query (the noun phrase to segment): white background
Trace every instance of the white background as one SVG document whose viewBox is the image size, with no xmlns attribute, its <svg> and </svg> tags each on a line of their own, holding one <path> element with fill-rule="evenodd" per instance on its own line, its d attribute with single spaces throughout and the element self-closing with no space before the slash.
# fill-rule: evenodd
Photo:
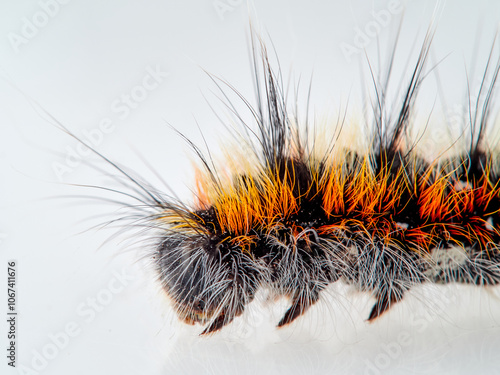
<svg viewBox="0 0 500 375">
<path fill-rule="evenodd" d="M 376 19 L 373 12 L 387 12 L 389 1 L 280 1 L 192 0 L 188 1 L 72 0 L 48 12 L 42 5 L 48 1 L 0 1 L 0 218 L 1 248 L 0 279 L 0 311 L 7 309 L 5 290 L 7 260 L 17 260 L 18 325 L 17 362 L 30 374 L 272 374 L 439 374 L 500 373 L 500 312 L 497 294 L 456 286 L 415 289 L 398 307 L 373 324 L 364 323 L 373 301 L 335 285 L 307 315 L 291 326 L 277 331 L 274 326 L 286 308 L 286 301 L 266 302 L 264 295 L 241 317 L 215 337 L 198 338 L 201 327 L 186 327 L 179 323 L 155 284 L 147 262 L 136 261 L 147 253 L 140 237 L 130 234 L 112 238 L 117 229 L 93 227 L 126 211 L 75 195 L 102 196 L 102 192 L 69 184 L 107 184 L 110 180 L 87 164 L 102 166 L 109 173 L 114 172 L 92 156 L 84 156 L 79 164 L 59 177 L 54 169 L 66 164 L 68 149 L 77 150 L 77 142 L 46 120 L 48 112 L 81 138 L 98 128 L 101 121 L 111 119 L 113 130 L 99 139 L 96 149 L 162 187 L 140 158 L 146 159 L 178 195 L 190 199 L 191 157 L 185 144 L 168 124 L 202 145 L 199 128 L 216 156 L 225 130 L 209 106 L 227 118 L 216 87 L 204 70 L 227 81 L 247 97 L 253 100 L 248 41 L 250 21 L 278 56 L 285 80 L 305 91 L 313 74 L 311 108 L 318 121 L 335 117 L 346 108 L 350 114 L 361 119 L 363 87 L 371 85 L 370 76 L 360 74 L 367 61 L 363 50 L 347 59 L 340 46 L 355 45 L 357 35 Z M 500 17 L 500 4 L 495 1 L 450 1 L 442 5 L 429 65 L 437 63 L 444 94 L 438 96 L 435 73 L 430 75 L 418 107 L 425 118 L 434 103 L 437 113 L 446 103 L 446 112 L 461 105 L 468 71 L 472 89 L 487 58 Z M 368 37 L 365 51 L 376 68 L 379 52 L 383 63 L 402 17 L 403 21 L 394 78 L 405 82 L 434 11 L 435 1 L 408 1 L 404 11 L 393 13 L 376 37 Z M 114 111 L 112 104 L 141 85 L 150 68 L 169 73 L 128 115 Z M 89 309 L 89 298 L 111 296 L 92 316 L 81 313 Z M 119 292 L 109 294 L 118 274 L 128 274 Z M 7 346 L 7 324 L 0 324 L 1 354 Z M 78 326 L 74 337 L 63 339 L 68 324 Z M 19 373 L 7 367 L 3 353 L 0 360 L 1 373 Z M 40 24 L 26 36 L 26 20 Z M 59 337 L 60 348 L 55 349 L 51 337 Z M 305 96 L 301 96 L 299 107 L 304 108 Z"/>
</svg>

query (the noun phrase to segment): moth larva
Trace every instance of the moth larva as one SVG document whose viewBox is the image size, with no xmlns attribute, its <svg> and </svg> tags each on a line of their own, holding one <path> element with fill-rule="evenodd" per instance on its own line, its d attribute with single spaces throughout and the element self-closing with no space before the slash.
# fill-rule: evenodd
<svg viewBox="0 0 500 375">
<path fill-rule="evenodd" d="M 329 284 L 342 281 L 374 296 L 376 301 L 367 320 L 373 321 L 401 300 L 413 286 L 424 283 L 466 283 L 486 287 L 498 284 L 500 280 L 500 195 L 498 159 L 492 151 L 496 146 L 488 143 L 488 135 L 494 125 L 492 113 L 495 86 L 500 68 L 500 61 L 490 56 L 480 90 L 481 104 L 471 105 L 467 125 L 461 137 L 470 136 L 470 146 L 459 155 L 428 161 L 415 148 L 417 142 L 408 136 L 412 123 L 415 100 L 424 76 L 433 34 L 432 27 L 427 34 L 418 58 L 403 90 L 400 105 L 387 116 L 384 105 L 385 87 L 377 85 L 371 133 L 367 134 L 369 147 L 363 152 L 336 143 L 337 135 L 327 139 L 326 153 L 311 145 L 325 140 L 304 130 L 307 125 L 299 123 L 290 113 L 281 82 L 269 63 L 265 47 L 261 44 L 261 56 L 257 59 L 254 47 L 254 63 L 258 103 L 251 108 L 255 124 L 241 123 L 247 135 L 239 151 L 233 150 L 227 161 L 228 171 L 221 172 L 201 150 L 187 139 L 202 163 L 196 174 L 196 202 L 193 207 L 148 189 L 136 179 L 105 158 L 135 186 L 135 195 L 147 208 L 143 217 L 159 237 L 153 257 L 161 286 L 170 298 L 179 317 L 187 323 L 198 323 L 204 326 L 203 334 L 216 332 L 241 314 L 260 288 L 269 288 L 276 294 L 290 298 L 290 306 L 277 325 L 283 327 L 305 313 Z M 341 124 L 340 132 L 350 124 Z"/>
</svg>

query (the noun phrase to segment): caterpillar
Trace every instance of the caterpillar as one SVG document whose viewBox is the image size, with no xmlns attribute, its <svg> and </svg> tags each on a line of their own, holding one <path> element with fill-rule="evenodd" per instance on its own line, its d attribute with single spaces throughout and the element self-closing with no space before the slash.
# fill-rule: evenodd
<svg viewBox="0 0 500 375">
<path fill-rule="evenodd" d="M 376 82 L 372 121 L 358 136 L 368 138 L 366 150 L 357 150 L 337 141 L 350 124 L 339 122 L 329 138 L 312 132 L 309 123 L 302 123 L 291 114 L 279 73 L 273 70 L 264 43 L 252 41 L 253 63 L 257 101 L 255 106 L 241 98 L 252 114 L 254 124 L 248 124 L 240 118 L 242 131 L 238 147 L 227 151 L 225 166 L 216 166 L 212 157 L 179 132 L 201 161 L 195 172 L 195 202 L 191 205 L 152 189 L 122 168 L 94 150 L 129 180 L 132 194 L 141 202 L 140 213 L 157 238 L 151 257 L 162 289 L 170 299 L 179 318 L 186 323 L 203 325 L 203 336 L 218 331 L 241 315 L 260 289 L 270 289 L 275 295 L 289 298 L 289 307 L 277 324 L 278 328 L 292 323 L 317 302 L 323 290 L 332 283 L 343 282 L 373 296 L 376 300 L 366 320 L 374 321 L 401 300 L 412 287 L 426 283 L 466 283 L 488 288 L 500 283 L 500 176 L 498 160 L 494 152 L 497 145 L 488 142 L 495 127 L 494 106 L 495 87 L 500 69 L 500 59 L 494 60 L 493 49 L 486 65 L 477 103 L 470 103 L 466 125 L 456 140 L 468 145 L 459 154 L 428 160 L 418 151 L 418 140 L 410 137 L 416 98 L 424 78 L 434 30 L 430 27 L 422 44 L 418 58 L 403 88 L 400 103 L 388 113 L 385 84 Z M 392 73 L 390 64 L 385 83 Z"/>
</svg>

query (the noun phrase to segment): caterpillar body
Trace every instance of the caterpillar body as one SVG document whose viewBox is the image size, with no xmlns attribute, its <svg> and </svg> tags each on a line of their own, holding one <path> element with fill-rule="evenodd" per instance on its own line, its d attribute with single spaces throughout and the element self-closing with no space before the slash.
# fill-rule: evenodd
<svg viewBox="0 0 500 375">
<path fill-rule="evenodd" d="M 480 91 L 481 104 L 469 105 L 469 117 L 460 138 L 468 137 L 468 147 L 460 154 L 429 161 L 417 151 L 416 144 L 408 135 L 412 123 L 415 100 L 423 79 L 433 34 L 429 29 L 396 111 L 391 109 L 392 116 L 387 115 L 384 84 L 375 84 L 376 97 L 370 131 L 358 136 L 369 138 L 367 150 L 359 151 L 337 144 L 338 136 L 348 124 L 341 123 L 330 139 L 320 139 L 290 114 L 279 76 L 271 68 L 265 48 L 261 43 L 261 58 L 253 48 L 257 101 L 255 108 L 249 105 L 255 124 L 248 125 L 242 121 L 245 138 L 240 140 L 240 150 L 228 152 L 226 168 L 216 167 L 211 158 L 185 137 L 201 162 L 196 174 L 196 202 L 192 207 L 147 188 L 124 170 L 106 159 L 136 186 L 136 192 L 147 208 L 146 218 L 159 237 L 152 255 L 160 284 L 170 298 L 179 317 L 187 323 L 204 325 L 203 335 L 218 331 L 242 313 L 260 288 L 271 289 L 275 295 L 289 297 L 290 305 L 277 326 L 287 325 L 306 312 L 318 299 L 323 290 L 331 283 L 344 282 L 373 295 L 376 301 L 367 319 L 373 321 L 401 300 L 412 287 L 425 283 L 467 283 L 487 288 L 500 283 L 500 177 L 498 160 L 488 139 L 494 126 L 493 103 L 500 62 L 489 58 Z M 326 143 L 322 150 L 315 144 Z"/>
</svg>

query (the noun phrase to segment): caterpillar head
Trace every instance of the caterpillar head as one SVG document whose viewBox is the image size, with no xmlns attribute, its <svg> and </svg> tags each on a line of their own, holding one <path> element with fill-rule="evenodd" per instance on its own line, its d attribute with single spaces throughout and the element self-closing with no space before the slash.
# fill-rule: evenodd
<svg viewBox="0 0 500 375">
<path fill-rule="evenodd" d="M 157 250 L 156 266 L 159 273 L 162 287 L 172 300 L 175 309 L 179 318 L 187 323 L 207 325 L 202 334 L 214 332 L 226 325 L 243 312 L 244 306 L 253 299 L 258 282 L 258 275 L 257 268 L 251 256 L 225 242 L 212 237 L 202 236 L 198 233 L 189 235 L 181 232 L 173 232 L 163 238 Z"/>
</svg>

